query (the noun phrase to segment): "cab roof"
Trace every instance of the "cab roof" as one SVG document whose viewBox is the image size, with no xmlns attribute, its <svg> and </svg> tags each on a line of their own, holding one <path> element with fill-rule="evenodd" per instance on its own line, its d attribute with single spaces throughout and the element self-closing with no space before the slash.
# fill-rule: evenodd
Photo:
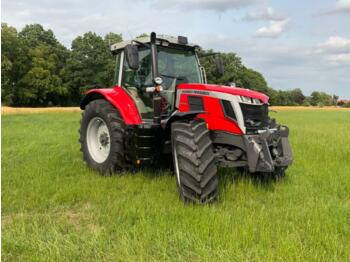
<svg viewBox="0 0 350 262">
<path fill-rule="evenodd" d="M 157 35 L 156 39 L 156 43 L 157 45 L 166 46 L 170 46 L 168 45 L 182 47 L 196 48 L 200 49 L 200 46 L 197 45 L 192 43 L 188 43 L 186 37 L 186 42 L 183 41 L 185 37 L 178 36 L 180 37 L 176 37 L 164 35 Z M 111 52 L 113 53 L 117 53 L 122 50 L 123 50 L 126 45 L 131 44 L 137 44 L 137 42 L 148 44 L 150 43 L 150 36 L 144 36 L 142 37 L 136 38 L 132 40 L 128 40 L 116 43 L 112 45 L 111 46 Z"/>
</svg>

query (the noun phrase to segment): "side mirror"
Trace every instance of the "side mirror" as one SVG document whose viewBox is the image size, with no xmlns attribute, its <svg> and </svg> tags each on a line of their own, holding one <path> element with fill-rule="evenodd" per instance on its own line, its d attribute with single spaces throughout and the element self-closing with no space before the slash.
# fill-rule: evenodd
<svg viewBox="0 0 350 262">
<path fill-rule="evenodd" d="M 124 51 L 126 59 L 127 62 L 130 69 L 134 70 L 138 70 L 139 68 L 139 60 L 138 49 L 136 45 L 135 45 L 130 44 L 125 46 Z"/>
<path fill-rule="evenodd" d="M 217 72 L 221 75 L 219 76 L 223 76 L 224 74 L 224 63 L 222 57 L 219 55 L 215 57 L 215 63 Z"/>
</svg>

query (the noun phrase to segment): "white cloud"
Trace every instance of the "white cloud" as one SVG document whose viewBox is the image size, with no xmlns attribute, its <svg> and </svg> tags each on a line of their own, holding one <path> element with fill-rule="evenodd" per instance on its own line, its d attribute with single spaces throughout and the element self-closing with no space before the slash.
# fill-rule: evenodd
<svg viewBox="0 0 350 262">
<path fill-rule="evenodd" d="M 350 1 L 348 0 L 338 0 L 336 4 L 335 11 L 340 12 L 350 12 Z"/>
<path fill-rule="evenodd" d="M 211 10 L 219 12 L 222 12 L 233 9 L 238 9 L 255 3 L 259 0 L 156 0 L 153 5 L 158 8 L 170 9 L 176 8 L 188 11 L 199 10 Z"/>
<path fill-rule="evenodd" d="M 332 55 L 328 57 L 328 60 L 336 64 L 349 64 L 350 66 L 350 53 L 346 53 L 348 54 L 342 54 Z"/>
<path fill-rule="evenodd" d="M 265 21 L 278 21 L 285 20 L 286 18 L 286 16 L 280 12 L 277 11 L 271 7 L 267 7 L 267 8 L 258 11 L 254 11 L 247 14 L 243 19 L 243 20 L 250 21 L 256 21 L 260 20 Z"/>
<path fill-rule="evenodd" d="M 277 37 L 282 34 L 285 30 L 286 26 L 289 21 L 289 19 L 284 19 L 286 20 L 278 21 L 270 21 L 268 26 L 266 26 L 262 27 L 257 30 L 255 35 L 258 37 L 273 37 L 271 38 Z"/>
<path fill-rule="evenodd" d="M 327 15 L 343 13 L 350 13 L 350 0 L 338 0 L 336 3 L 335 7 L 327 11 L 319 13 L 322 15 Z"/>
<path fill-rule="evenodd" d="M 316 49 L 316 53 L 342 53 L 350 53 L 350 39 L 347 39 L 343 37 L 337 36 L 330 36 L 327 41 L 318 45 L 318 48 Z"/>
<path fill-rule="evenodd" d="M 326 61 L 330 62 L 334 65 L 350 65 L 350 39 L 338 36 L 332 36 L 327 39 L 327 41 L 318 45 L 314 52 L 316 54 L 322 55 Z"/>
<path fill-rule="evenodd" d="M 213 48 L 217 51 L 234 52 L 238 54 L 242 58 L 242 62 L 247 66 L 252 68 L 262 73 L 271 87 L 278 89 L 290 89 L 300 87 L 307 96 L 313 91 L 319 90 L 338 95 L 342 97 L 350 97 L 349 84 L 349 66 L 346 66 L 345 61 L 350 58 L 343 56 L 333 57 L 333 61 L 326 59 L 324 55 L 317 54 L 313 51 L 315 47 L 304 42 L 297 43 L 280 39 L 273 41 L 263 41 L 257 38 L 247 39 L 236 36 L 230 36 L 222 34 L 212 35 L 205 34 L 200 37 L 197 37 L 196 41 L 205 48 Z M 343 65 L 339 65 L 340 61 L 342 61 Z"/>
</svg>

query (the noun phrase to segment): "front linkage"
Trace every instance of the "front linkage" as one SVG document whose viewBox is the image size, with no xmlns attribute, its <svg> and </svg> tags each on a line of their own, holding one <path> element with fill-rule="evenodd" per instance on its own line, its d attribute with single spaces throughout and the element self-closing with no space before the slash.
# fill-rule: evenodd
<svg viewBox="0 0 350 262">
<path fill-rule="evenodd" d="M 244 142 L 246 146 L 246 152 L 249 172 L 253 173 L 258 172 L 265 172 L 270 173 L 274 172 L 278 169 L 286 169 L 292 162 L 292 153 L 290 145 L 288 140 L 289 130 L 287 126 L 278 125 L 274 128 L 260 130 L 258 134 L 251 135 L 247 135 L 243 136 Z"/>
</svg>

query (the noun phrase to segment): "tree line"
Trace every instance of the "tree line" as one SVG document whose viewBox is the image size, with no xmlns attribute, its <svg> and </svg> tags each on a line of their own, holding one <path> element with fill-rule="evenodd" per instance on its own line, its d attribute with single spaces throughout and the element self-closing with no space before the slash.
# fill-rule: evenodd
<svg viewBox="0 0 350 262">
<path fill-rule="evenodd" d="M 39 24 L 33 24 L 27 25 L 19 32 L 12 26 L 2 23 L 1 28 L 1 86 L 2 104 L 13 106 L 59 106 L 78 105 L 83 93 L 90 88 L 99 87 L 109 87 L 113 85 L 113 80 L 115 61 L 110 51 L 110 45 L 123 40 L 121 34 L 111 32 L 102 37 L 93 32 L 88 32 L 81 36 L 77 36 L 72 42 L 70 50 L 61 44 L 50 29 L 46 30 Z M 313 92 L 310 97 L 305 96 L 299 88 L 286 91 L 270 88 L 262 74 L 243 65 L 241 58 L 234 53 L 221 53 L 225 67 L 225 75 L 220 75 L 216 72 L 215 63 L 212 56 L 205 56 L 200 60 L 207 73 L 208 83 L 226 84 L 232 82 L 237 86 L 260 91 L 267 94 L 270 98 L 270 105 L 333 105 L 338 98 L 322 92 Z M 202 51 L 204 54 L 213 52 L 212 50 Z"/>
</svg>

